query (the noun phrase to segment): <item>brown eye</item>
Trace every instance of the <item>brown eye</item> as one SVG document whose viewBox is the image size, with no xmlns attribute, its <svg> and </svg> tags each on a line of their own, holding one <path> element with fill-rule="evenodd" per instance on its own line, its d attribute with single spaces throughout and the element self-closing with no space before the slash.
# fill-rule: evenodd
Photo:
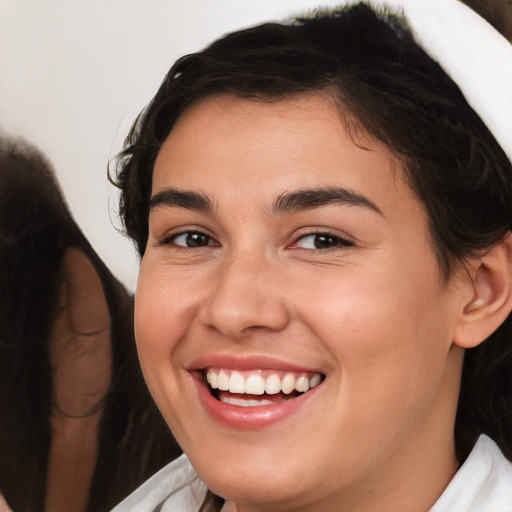
<svg viewBox="0 0 512 512">
<path fill-rule="evenodd" d="M 175 235 L 169 239 L 169 242 L 180 247 L 195 248 L 213 245 L 213 240 L 207 235 L 200 232 L 190 231 Z"/>
<path fill-rule="evenodd" d="M 304 249 L 314 250 L 317 249 L 329 249 L 340 246 L 352 246 L 352 243 L 338 236 L 327 233 L 312 233 L 300 237 L 296 243 L 296 247 Z"/>
</svg>

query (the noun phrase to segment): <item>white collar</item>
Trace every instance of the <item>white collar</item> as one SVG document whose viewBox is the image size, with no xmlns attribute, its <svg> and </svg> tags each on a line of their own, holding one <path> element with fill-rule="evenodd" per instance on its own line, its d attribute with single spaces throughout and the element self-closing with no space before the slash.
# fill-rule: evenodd
<svg viewBox="0 0 512 512">
<path fill-rule="evenodd" d="M 472 451 L 430 512 L 512 512 L 512 463 L 505 458 L 496 444 L 487 436 L 481 435 Z"/>
</svg>

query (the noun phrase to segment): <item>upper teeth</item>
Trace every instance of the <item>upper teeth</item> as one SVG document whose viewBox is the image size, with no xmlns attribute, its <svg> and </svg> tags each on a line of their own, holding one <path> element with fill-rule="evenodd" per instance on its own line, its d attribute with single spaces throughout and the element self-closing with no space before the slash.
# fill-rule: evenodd
<svg viewBox="0 0 512 512">
<path fill-rule="evenodd" d="M 264 393 L 271 394 L 276 394 L 280 392 L 288 394 L 295 390 L 299 392 L 306 392 L 320 383 L 321 379 L 321 374 L 314 374 L 266 371 L 259 370 L 255 371 L 243 372 L 214 368 L 209 368 L 205 377 L 212 388 L 240 394 L 263 395 Z"/>
</svg>

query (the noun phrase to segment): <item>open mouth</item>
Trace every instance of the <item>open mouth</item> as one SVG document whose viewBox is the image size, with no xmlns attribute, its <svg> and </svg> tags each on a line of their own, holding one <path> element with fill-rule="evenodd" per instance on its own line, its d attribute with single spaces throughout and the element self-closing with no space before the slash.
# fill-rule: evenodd
<svg viewBox="0 0 512 512">
<path fill-rule="evenodd" d="M 277 404 L 299 397 L 317 386 L 324 380 L 325 376 L 319 373 L 298 373 L 274 370 L 248 370 L 242 371 L 219 368 L 208 368 L 203 371 L 203 381 L 209 390 L 211 395 L 223 403 L 244 407 L 253 407 Z"/>
</svg>

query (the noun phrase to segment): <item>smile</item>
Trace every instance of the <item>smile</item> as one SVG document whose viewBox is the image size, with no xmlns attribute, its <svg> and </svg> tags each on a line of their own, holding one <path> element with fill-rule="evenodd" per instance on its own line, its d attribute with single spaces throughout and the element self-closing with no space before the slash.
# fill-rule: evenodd
<svg viewBox="0 0 512 512">
<path fill-rule="evenodd" d="M 226 404 L 242 407 L 258 407 L 278 404 L 298 397 L 316 387 L 321 382 L 323 377 L 320 373 L 294 372 L 275 370 L 248 370 L 242 371 L 220 368 L 209 368 L 204 371 L 205 383 L 209 388 L 212 395 L 218 400 Z"/>
</svg>

